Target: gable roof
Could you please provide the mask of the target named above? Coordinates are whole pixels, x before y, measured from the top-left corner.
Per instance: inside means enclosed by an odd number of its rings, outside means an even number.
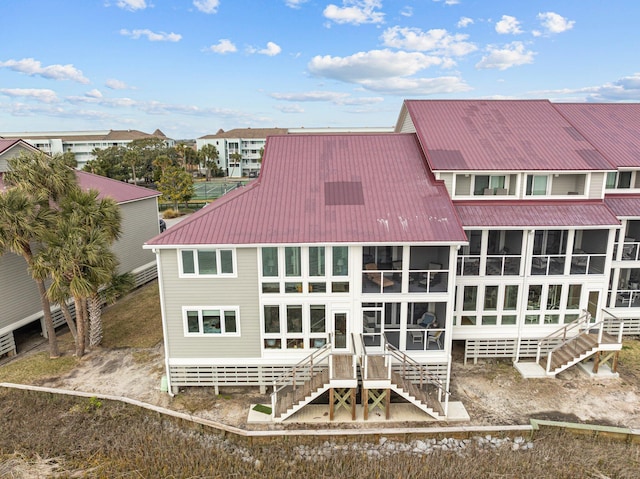
[[[558,103],[553,106],[569,121],[617,168],[634,167],[640,167],[640,103]]]
[[[22,146],[22,147],[31,151],[40,151],[28,143],[21,139],[4,139],[0,138],[0,155],[4,154],[13,148],[18,145]]]
[[[376,135],[293,135],[268,137],[260,179],[223,197],[149,241],[146,245],[163,246],[214,244],[221,245],[262,244],[364,243],[435,242],[466,242],[466,238],[443,183],[435,180],[428,168],[414,134],[380,134]]]
[[[240,128],[238,129],[233,129],[226,132],[224,130],[220,130],[215,134],[211,134],[200,137],[199,139],[230,138],[247,138],[264,139],[269,136],[284,135],[288,133],[288,130],[283,128]]]
[[[138,200],[160,196],[161,194],[157,191],[120,181],[83,171],[77,170],[75,173],[81,188],[86,189],[94,189],[100,192],[99,197],[110,197],[120,204]]]
[[[594,146],[546,100],[405,100],[403,107],[410,116],[431,167],[432,171],[556,171],[613,170],[612,166]]]
[[[99,190],[99,198],[109,197],[113,199],[119,204],[160,196],[159,192],[143,187],[133,185],[97,175],[87,172],[75,170],[75,173],[81,188],[86,190],[90,189]],[[0,192],[6,189],[0,173]]]

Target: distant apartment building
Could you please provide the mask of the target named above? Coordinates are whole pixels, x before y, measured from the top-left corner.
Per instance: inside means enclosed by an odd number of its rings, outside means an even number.
[[[74,153],[77,164],[77,169],[82,169],[85,164],[94,158],[93,152],[96,148],[105,149],[115,146],[125,147],[134,140],[149,138],[160,138],[165,141],[168,147],[175,146],[175,141],[165,136],[163,132],[158,129],[151,134],[135,130],[109,130],[87,131],[75,131],[63,132],[59,131],[45,132],[14,132],[8,133],[0,132],[0,138],[9,139],[21,139],[42,151],[50,155],[70,152]]]
[[[197,151],[201,149],[204,145],[211,144],[217,148],[219,155],[218,166],[228,177],[252,177],[258,175],[261,165],[261,152],[265,146],[267,137],[271,136],[293,134],[320,134],[377,133],[392,132],[394,127],[363,127],[355,128],[343,127],[337,128],[325,127],[320,128],[244,128],[234,129],[227,132],[221,129],[215,135],[206,135],[196,140]],[[240,158],[231,156],[235,153],[240,153]]]

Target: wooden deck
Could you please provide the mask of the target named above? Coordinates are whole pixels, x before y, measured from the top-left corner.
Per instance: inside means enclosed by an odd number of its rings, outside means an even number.
[[[331,379],[334,380],[342,380],[355,379],[355,375],[353,365],[353,354],[341,354],[339,355],[333,355],[332,359],[333,363],[333,373]]]
[[[366,380],[380,380],[389,379],[388,374],[389,376],[388,370],[384,363],[384,357],[382,356],[372,355],[367,357],[367,369]]]

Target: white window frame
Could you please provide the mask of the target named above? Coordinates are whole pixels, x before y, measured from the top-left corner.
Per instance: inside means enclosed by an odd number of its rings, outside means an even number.
[[[240,326],[240,306],[183,306],[182,311],[184,335],[186,337],[241,337]],[[212,333],[204,332],[203,319],[203,310],[216,310],[220,311],[221,323],[221,331],[218,333],[210,332]],[[224,319],[225,312],[229,312],[230,311],[235,312],[236,324],[236,332],[225,332],[226,325]],[[190,311],[194,311],[198,312],[199,328],[199,332],[190,332],[188,325],[188,317],[187,313]]]
[[[186,248],[182,249],[178,249],[177,252],[179,268],[179,278],[192,278],[196,277],[201,278],[233,278],[237,277],[237,265],[236,250],[232,248]],[[216,254],[216,266],[217,272],[214,274],[200,274],[199,267],[198,255],[200,251],[214,251]],[[221,251],[230,251],[232,256],[232,263],[233,273],[224,273],[220,272],[221,262]],[[184,273],[183,256],[183,252],[192,252],[194,261],[194,273]]]
[[[287,352],[305,350],[305,351],[317,349],[322,346],[314,346],[314,340],[320,340],[325,343],[331,326],[329,322],[330,309],[330,305],[323,301],[306,300],[298,302],[265,302],[261,307],[261,333],[263,350],[267,352]],[[302,315],[301,320],[302,332],[287,332],[287,306],[297,307],[300,306]],[[279,332],[275,333],[267,333],[266,330],[264,310],[265,307],[277,307],[279,312]],[[323,306],[325,311],[324,324],[325,332],[311,332],[311,306]],[[303,341],[303,348],[287,348],[287,339],[295,340],[300,339]],[[267,340],[280,340],[280,348],[265,348],[263,343]]]
[[[532,173],[527,173],[525,178],[524,189],[524,196],[529,198],[530,197],[544,197],[549,196],[551,190],[552,182],[552,176],[548,174],[540,173],[542,174]],[[538,195],[533,193],[535,185],[535,181],[536,177],[545,178],[546,183],[545,186],[545,193]],[[531,193],[527,193],[528,179],[531,175],[532,179],[532,186]]]

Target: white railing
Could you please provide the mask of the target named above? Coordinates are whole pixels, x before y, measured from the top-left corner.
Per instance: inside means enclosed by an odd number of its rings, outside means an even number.
[[[549,374],[552,361],[552,357],[554,353],[568,344],[573,344],[572,354],[577,355],[581,353],[576,346],[579,338],[588,334],[597,329],[598,333],[597,340],[598,345],[602,342],[603,328],[604,321],[600,321],[595,323],[591,323],[591,314],[587,311],[583,311],[583,315],[577,319],[553,332],[538,342],[538,349],[535,362],[539,363],[543,347],[545,343],[559,343],[548,352],[545,370]]]
[[[458,262],[457,269],[458,275],[467,276],[478,276],[480,273],[480,255],[463,255],[458,257]]]
[[[521,255],[511,255],[507,254],[499,255],[492,255],[487,255],[486,262],[486,275],[496,276],[509,275],[519,275],[520,271]]]
[[[617,290],[615,293],[616,294],[615,307],[624,307],[628,308],[635,307],[640,307],[640,291],[636,290]],[[614,294],[613,290],[609,290],[609,295]]]

